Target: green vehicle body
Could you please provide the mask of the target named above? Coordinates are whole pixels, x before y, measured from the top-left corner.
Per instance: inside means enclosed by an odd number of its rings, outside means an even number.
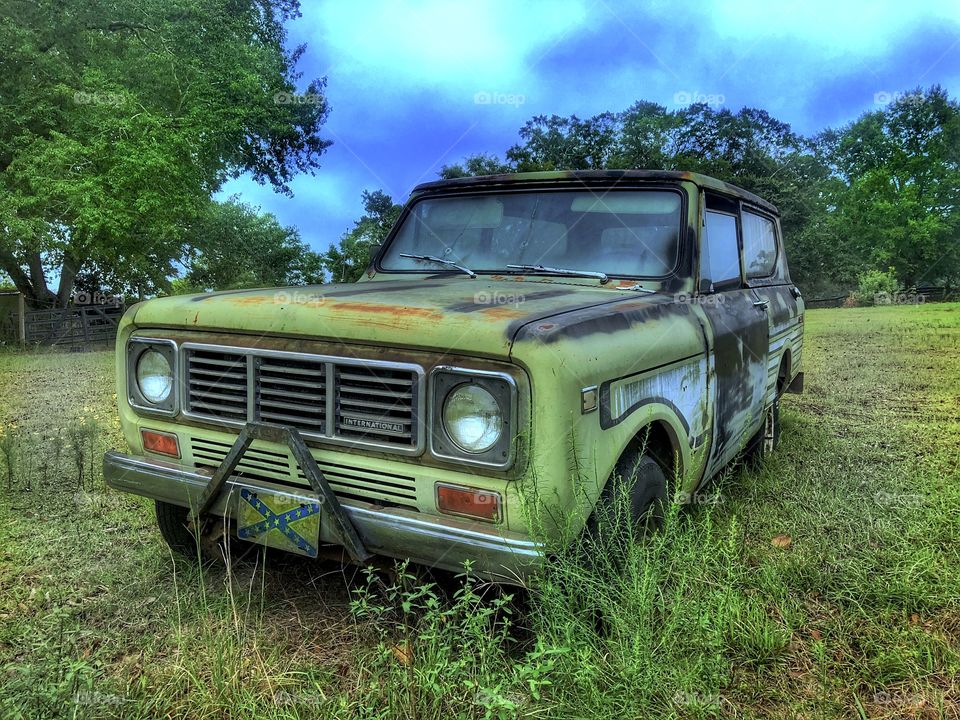
[[[609,280],[525,272],[467,274],[430,263],[400,273],[383,269],[381,261],[398,231],[396,226],[359,283],[227,292],[153,299],[131,308],[122,320],[117,339],[117,391],[121,426],[130,450],[105,457],[105,476],[112,487],[184,507],[196,506],[207,482],[243,426],[184,414],[188,349],[200,345],[254,353],[253,365],[312,357],[344,359],[346,371],[380,363],[410,371],[415,385],[411,444],[400,449],[355,441],[365,428],[350,426],[347,438],[303,437],[370,553],[457,570],[468,560],[476,573],[507,582],[520,580],[541,562],[546,542],[584,528],[619,459],[627,452],[654,452],[680,501],[687,501],[750,442],[768,436],[779,394],[802,389],[803,302],[787,272],[776,207],[727,183],[691,173],[651,171],[592,171],[518,174],[434,182],[416,187],[397,226],[420,200],[505,193],[580,191],[602,195],[612,189],[660,189],[678,193],[682,199],[678,262],[671,273],[659,279],[618,278],[611,268]],[[497,445],[497,457],[470,458],[452,448],[439,415],[444,368],[461,368],[464,380],[494,378],[512,406],[503,409],[509,446]],[[737,227],[741,256],[747,218],[775,231],[776,269],[769,277],[747,278],[744,269],[723,287],[711,283],[702,264],[707,225],[722,215]],[[155,413],[131,405],[131,350],[146,338],[176,346],[177,407],[173,413]],[[256,441],[238,466],[237,485],[295,492],[311,490],[285,445]],[[443,486],[470,488],[500,496],[500,511],[492,522],[439,511],[437,492]],[[177,459],[144,450],[141,429],[175,434],[181,458]],[[224,491],[210,507],[214,516],[236,516],[234,494]],[[320,543],[340,543],[333,523],[320,522]],[[372,432],[392,431],[372,420]]]

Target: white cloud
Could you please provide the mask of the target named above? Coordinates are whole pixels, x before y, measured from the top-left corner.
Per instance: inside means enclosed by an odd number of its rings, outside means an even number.
[[[866,1],[810,0],[737,0],[733,2],[714,0],[699,6],[701,22],[720,38],[734,38],[752,42],[774,41],[778,38],[793,38],[807,43],[819,53],[830,56],[884,53],[898,36],[921,22],[939,19],[953,26],[960,15],[956,0],[936,1],[870,0]],[[658,12],[664,13],[676,6],[657,5]]]
[[[447,0],[430,0],[414,3],[384,1],[372,3],[334,2],[303,8],[304,17],[300,22],[314,26],[312,46],[322,48],[330,63],[326,73],[341,83],[347,82],[382,93],[394,93],[413,86],[420,90],[430,87],[461,95],[466,87],[495,92],[522,92],[513,86],[528,81],[528,67],[584,20],[587,9],[584,0],[562,0],[521,3],[498,0],[483,2],[451,2]]]

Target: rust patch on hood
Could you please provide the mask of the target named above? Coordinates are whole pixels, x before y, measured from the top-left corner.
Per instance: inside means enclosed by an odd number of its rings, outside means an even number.
[[[443,313],[433,309],[415,307],[356,302],[342,302],[331,304],[330,309],[338,311],[374,314],[394,318],[409,318],[425,320],[438,321],[443,319]]]
[[[479,311],[484,318],[492,320],[511,320],[524,317],[528,314],[520,309],[503,306],[494,306],[483,309]]]
[[[251,305],[274,304],[276,298],[258,294],[259,295],[253,295],[242,297],[230,298],[230,302],[242,305]]]

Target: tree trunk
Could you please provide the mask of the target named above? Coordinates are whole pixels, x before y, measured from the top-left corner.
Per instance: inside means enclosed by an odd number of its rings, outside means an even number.
[[[39,253],[32,253],[27,256],[27,263],[32,287],[35,295],[39,297],[47,297],[52,295],[47,285],[41,257]]]
[[[57,302],[57,296],[48,289],[42,268],[40,254],[31,255],[28,259],[29,275],[25,272],[19,260],[8,250],[0,247],[0,268],[10,277],[18,291],[22,293],[27,304],[32,309],[43,309],[55,306]]]
[[[83,263],[69,254],[64,257],[60,275],[60,282],[56,298],[57,305],[60,307],[67,307],[72,294],[76,277]]]

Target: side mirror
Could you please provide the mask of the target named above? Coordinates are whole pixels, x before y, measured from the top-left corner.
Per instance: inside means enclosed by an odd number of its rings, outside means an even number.
[[[708,279],[701,279],[699,285],[699,294],[712,294],[714,291],[714,287],[713,282]]]

